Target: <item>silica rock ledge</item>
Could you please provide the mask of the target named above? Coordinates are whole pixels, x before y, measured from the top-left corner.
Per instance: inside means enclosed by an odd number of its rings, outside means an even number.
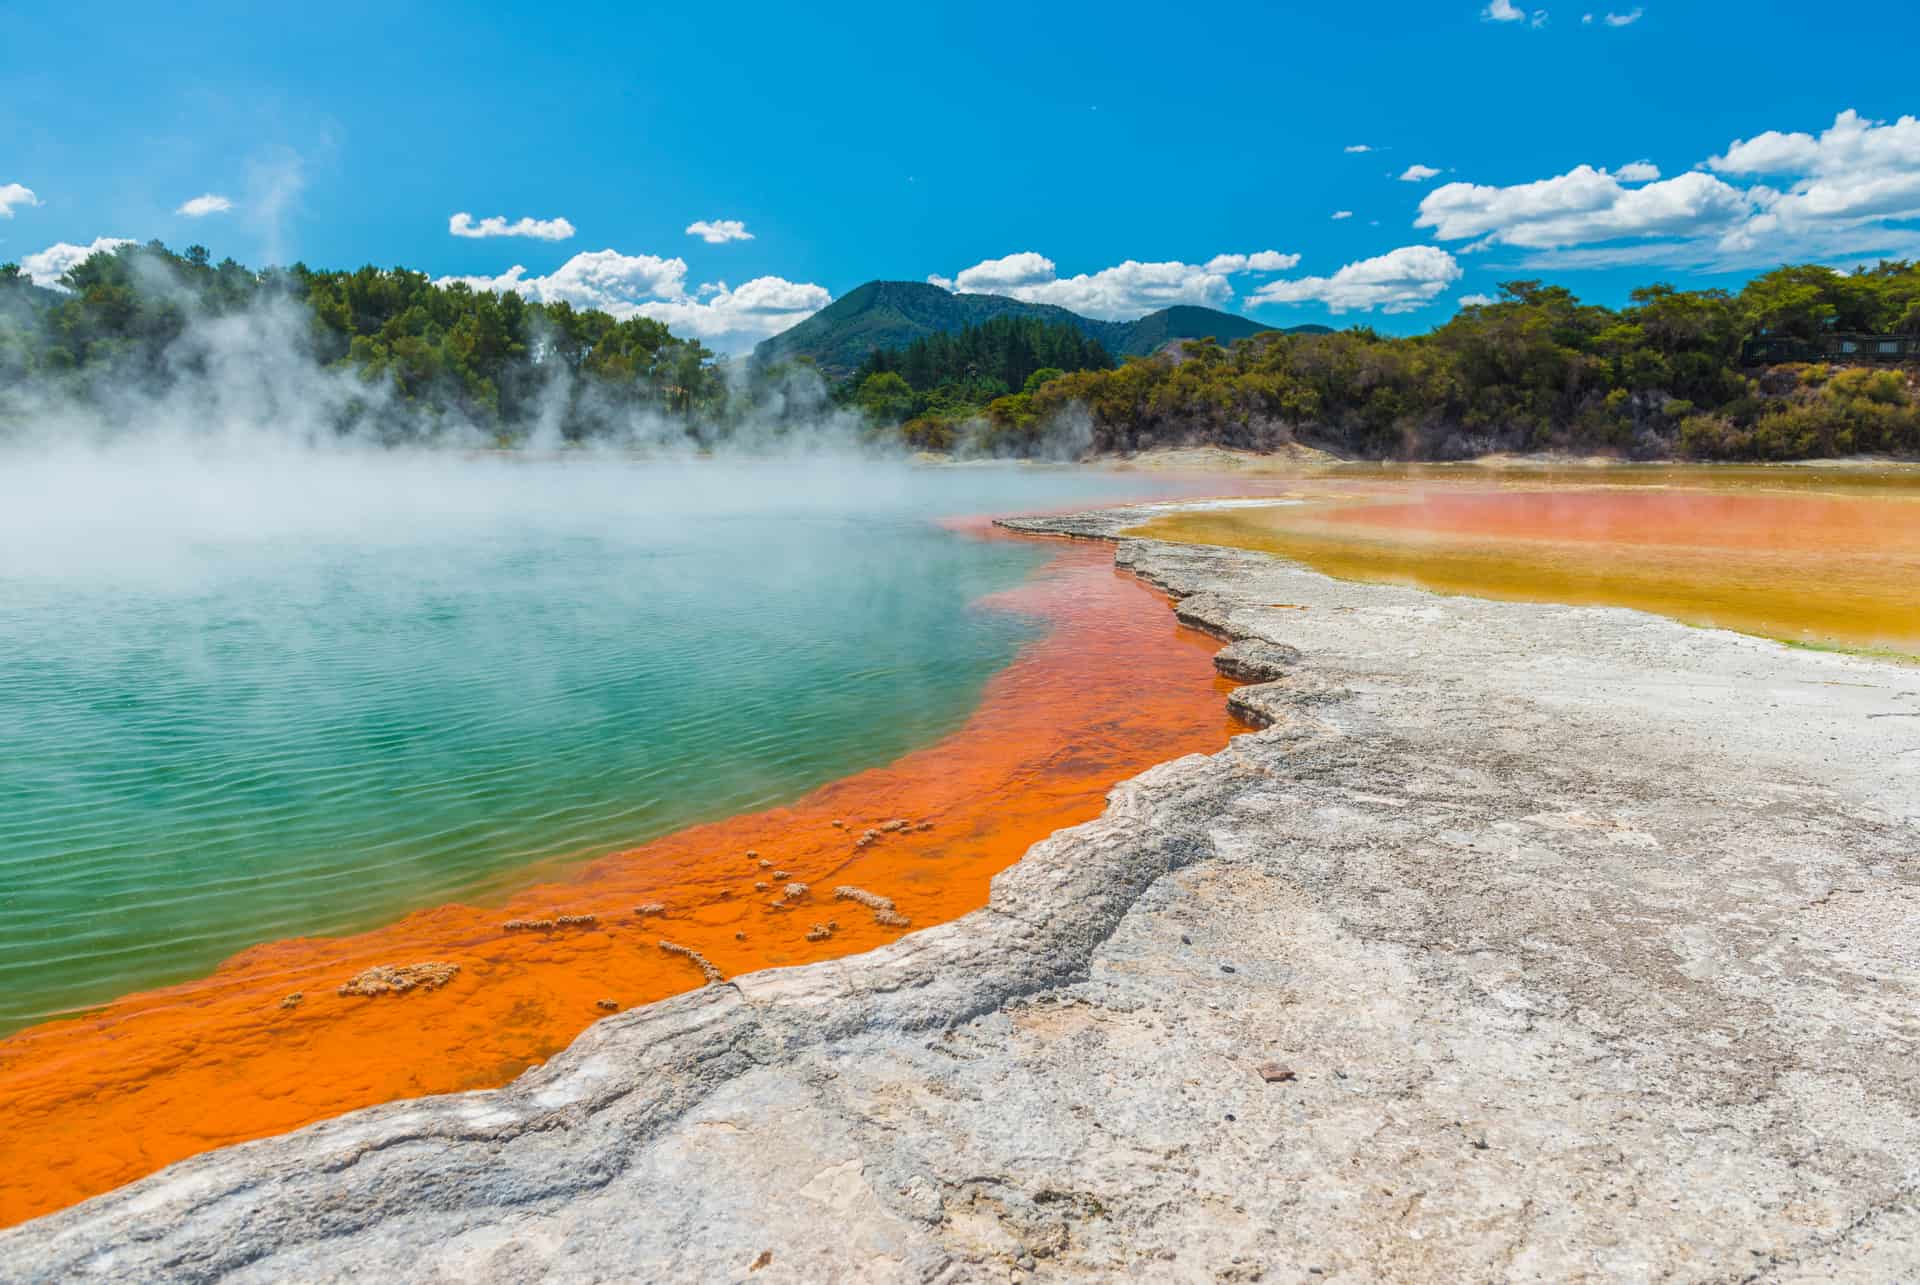
[[[1920,1273],[1920,671],[1697,629],[1629,611],[1497,603],[1339,581],[1260,554],[1121,539],[1116,561],[1174,595],[1181,617],[1223,638],[1236,708],[1267,729],[1119,784],[1103,817],[1053,836],[996,879],[988,908],[859,957],[747,976],[601,1021],[556,1059],[502,1090],[392,1104],[187,1161],[118,1191],[0,1235],[0,1279],[458,1280],[1160,1278],[1304,1281],[1473,1279],[1890,1280]],[[1113,538],[1145,514],[1117,510],[1005,524],[1034,533]]]

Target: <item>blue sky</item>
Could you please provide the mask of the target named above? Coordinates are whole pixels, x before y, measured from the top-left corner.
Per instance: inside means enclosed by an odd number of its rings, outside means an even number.
[[[0,256],[49,272],[106,237],[198,242],[251,264],[299,259],[315,266],[403,265],[663,319],[724,349],[740,349],[870,278],[936,279],[1125,317],[1171,302],[1204,302],[1282,324],[1317,321],[1419,331],[1511,276],[1544,276],[1608,304],[1646,280],[1729,285],[1785,259],[1850,263],[1917,249],[1920,217],[1920,89],[1907,36],[1801,3],[1423,0],[1353,5],[763,5],[316,6],[12,4],[0,19]]]

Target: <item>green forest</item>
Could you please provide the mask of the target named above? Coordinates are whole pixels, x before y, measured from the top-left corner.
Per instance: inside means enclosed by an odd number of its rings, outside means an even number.
[[[211,354],[183,341],[193,325],[249,314],[282,302],[296,310],[298,354],[316,366],[353,373],[368,397],[344,409],[340,431],[371,428],[390,438],[429,435],[448,425],[473,426],[509,442],[545,413],[569,439],[606,432],[637,411],[678,419],[693,437],[741,412],[709,350],[644,316],[619,321],[605,313],[432,282],[426,275],[401,268],[318,272],[301,264],[256,273],[229,259],[215,264],[201,246],[177,255],[156,242],[91,256],[67,272],[59,292],[37,288],[12,263],[0,267],[0,391],[29,390],[71,403],[101,403],[120,393],[159,394],[204,371]]]
[[[1733,291],[1644,286],[1619,310],[1582,302],[1563,287],[1519,279],[1425,334],[1396,338],[1362,326],[1328,334],[1263,332],[1230,344],[1190,339],[1120,362],[1070,323],[1008,315],[872,353],[856,374],[829,391],[807,363],[731,366],[657,322],[473,290],[401,268],[251,270],[195,247],[177,255],[156,242],[86,258],[53,291],[33,285],[12,263],[0,267],[0,428],[48,403],[106,406],[187,384],[218,356],[192,336],[208,322],[285,320],[299,361],[352,377],[337,428],[397,440],[471,427],[504,444],[524,440],[536,423],[553,424],[567,441],[618,436],[638,418],[704,446],[752,420],[803,433],[836,404],[874,445],[1012,456],[1205,444],[1263,450],[1296,441],[1363,458],[1459,458],[1493,451],[1562,450],[1652,458],[1764,460],[1867,453],[1920,454],[1920,399],[1913,364],[1747,363],[1753,339],[1819,341],[1838,334],[1920,335],[1920,264],[1897,260],[1847,274],[1811,264],[1778,268]]]
[[[1114,362],[1102,345],[1071,324],[1030,317],[1002,316],[952,332],[927,335],[897,349],[874,349],[856,373],[836,390],[837,400],[854,405],[874,423],[899,426],[908,444],[924,449],[949,450],[965,438],[969,426],[1011,395],[1022,396],[1067,372],[1112,370]]]
[[[1920,402],[1912,366],[1743,365],[1742,347],[1758,336],[1815,342],[1840,333],[1920,335],[1920,264],[1897,260],[1847,275],[1814,265],[1788,266],[1757,277],[1737,292],[1646,286],[1620,310],[1582,303],[1567,289],[1528,279],[1505,283],[1496,301],[1468,307],[1426,335],[1390,338],[1363,326],[1328,334],[1259,334],[1231,344],[1192,340],[1117,367],[1070,371],[985,403],[971,440],[988,452],[1017,455],[1045,450],[1053,427],[1068,416],[1091,421],[1091,451],[1120,454],[1159,446],[1207,444],[1267,451],[1293,441],[1367,458],[1461,458],[1497,451],[1563,450],[1652,458],[1771,460],[1867,453],[1920,454]],[[957,425],[895,405],[902,435],[916,445],[944,447],[956,440]],[[874,407],[863,391],[883,375],[867,375],[855,400]]]
[[[1796,363],[1755,368],[1741,364],[1743,342],[1758,335],[1815,340],[1828,333],[1920,334],[1920,264],[1890,262],[1848,275],[1817,266],[1790,266],[1756,277],[1738,292],[1644,286],[1621,311],[1582,303],[1566,289],[1527,280],[1505,283],[1496,302],[1468,307],[1428,334],[1395,339],[1361,327],[1323,336],[1258,335],[1227,348],[1204,342],[1111,371],[1074,373],[1049,382],[996,428],[1018,443],[1068,407],[1083,407],[1092,418],[1094,451],[1130,451],[1161,444],[1199,442],[1266,450],[1292,440],[1364,457],[1459,458],[1495,451],[1564,450],[1656,458],[1771,460],[1854,454],[1920,452],[1920,402],[1912,369]]]

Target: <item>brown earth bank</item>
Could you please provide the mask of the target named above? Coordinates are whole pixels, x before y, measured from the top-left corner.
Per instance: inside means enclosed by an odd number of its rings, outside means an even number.
[[[1100,817],[1055,834],[994,879],[986,908],[849,959],[748,975],[596,1023],[566,1051],[502,1089],[397,1103],[184,1162],[133,1186],[0,1235],[0,1279],[434,1280],[1162,1278],[1252,1280],[1897,1280],[1920,1273],[1920,683],[1909,668],[1689,627],[1633,611],[1486,601],[1334,580],[1258,553],[1126,539],[1117,560],[1174,597],[1177,618],[1226,642],[1232,706],[1265,730],[1155,768],[1115,789]],[[1144,515],[1115,510],[1016,526],[1109,540]]]

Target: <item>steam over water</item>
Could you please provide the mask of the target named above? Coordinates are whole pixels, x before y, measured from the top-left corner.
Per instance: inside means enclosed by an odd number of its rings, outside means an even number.
[[[937,515],[1029,509],[1127,494],[1122,478],[1019,469],[935,470],[817,460],[750,463],[519,460],[349,451],[193,449],[156,445],[14,455],[0,472],[0,1033],[138,987],[194,976],[252,942],[365,927],[415,907],[517,886],[543,861],[597,855],[698,821],[768,804],[850,771],[884,762],[957,726],[987,679],[1032,633],[1024,618],[968,605],[1017,581],[1045,555],[1042,547],[962,539],[932,524]]]

